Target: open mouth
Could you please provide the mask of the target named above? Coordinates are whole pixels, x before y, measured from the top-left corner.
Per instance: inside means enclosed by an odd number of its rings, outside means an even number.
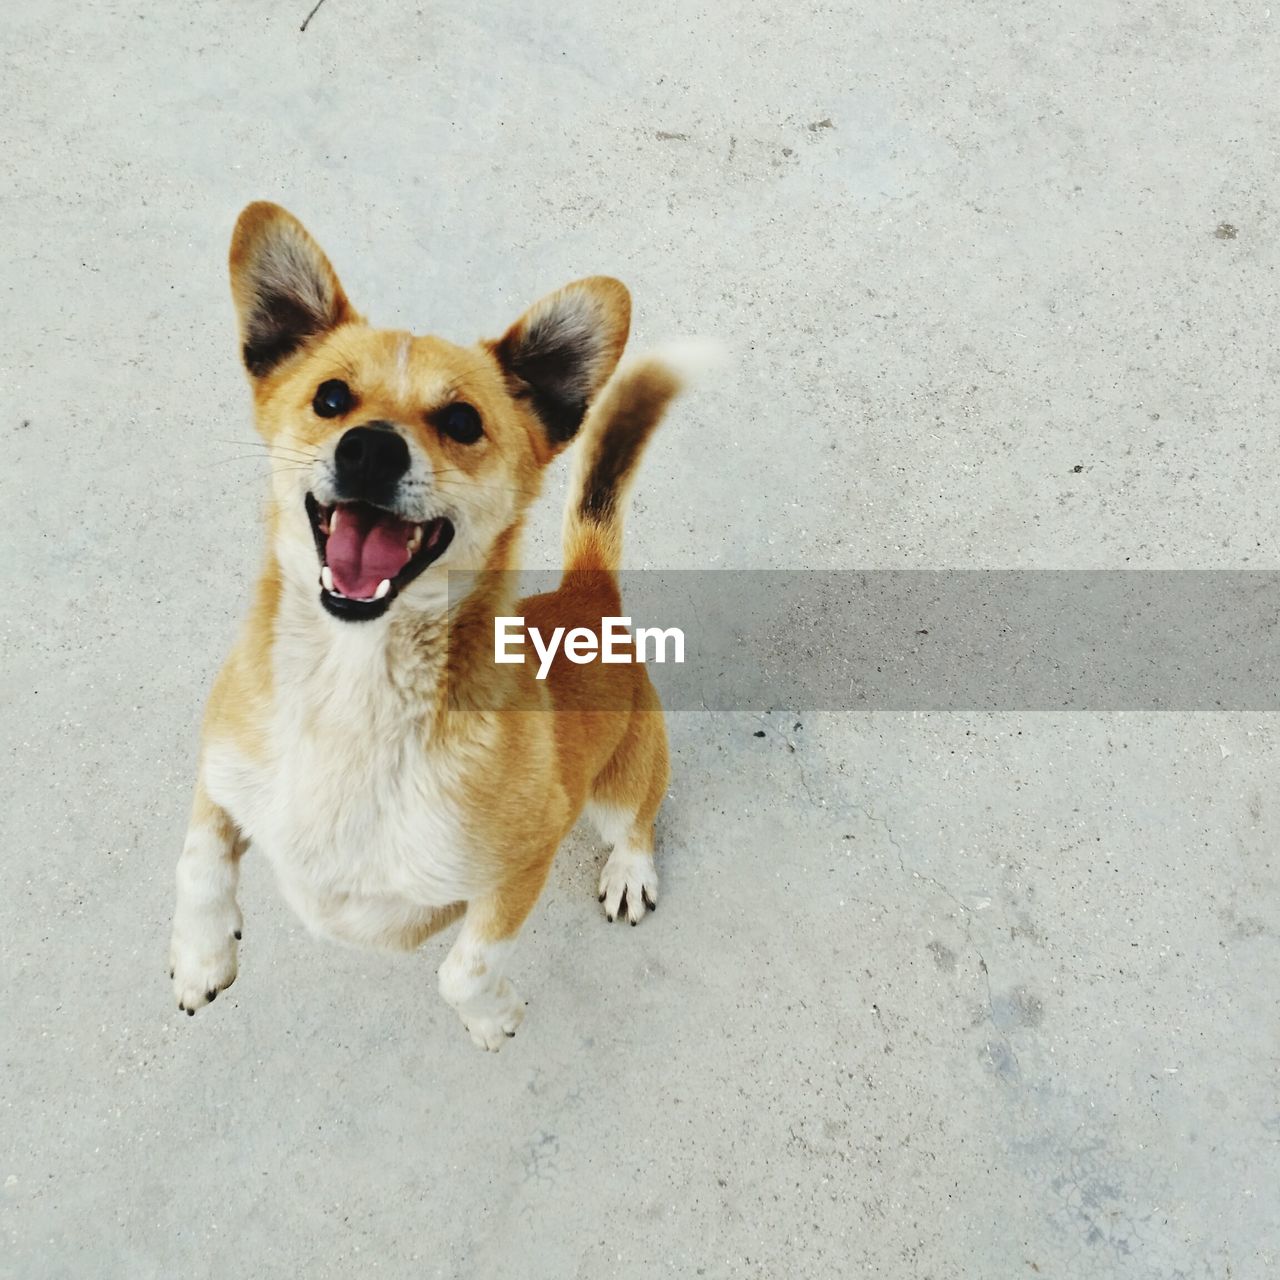
[[[410,522],[382,508],[363,502],[342,502],[322,507],[309,492],[305,501],[321,567],[321,603],[331,614],[346,620],[368,620],[383,614],[397,594],[446,551],[454,532],[451,522],[443,517],[423,523]]]

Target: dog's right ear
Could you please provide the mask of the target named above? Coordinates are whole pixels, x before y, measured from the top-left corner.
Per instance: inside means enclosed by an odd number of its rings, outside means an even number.
[[[266,201],[249,204],[239,216],[232,238],[229,262],[233,297],[238,315],[244,364],[253,378],[263,378],[310,340],[347,321],[358,320],[327,257],[299,221],[285,209]]]

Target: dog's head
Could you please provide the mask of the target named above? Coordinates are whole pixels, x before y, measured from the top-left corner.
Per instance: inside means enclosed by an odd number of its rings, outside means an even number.
[[[314,575],[323,607],[342,620],[382,617],[399,597],[411,608],[429,598],[428,582],[450,568],[480,569],[538,492],[543,467],[574,438],[590,403],[618,363],[629,330],[630,298],[620,281],[598,276],[571,284],[535,304],[499,339],[462,348],[442,339],[373,328],[352,308],[328,259],[300,223],[278,205],[254,203],[241,213],[233,238],[229,263],[245,362],[254,390],[258,427],[271,448],[277,554],[290,577]]]

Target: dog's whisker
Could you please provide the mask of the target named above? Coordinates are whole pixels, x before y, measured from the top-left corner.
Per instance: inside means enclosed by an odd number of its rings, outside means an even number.
[[[248,454],[236,455],[242,457],[266,458],[271,460],[280,459],[285,461],[315,463],[318,459],[318,455],[309,455],[302,452],[286,451],[274,449],[260,449]]]
[[[249,454],[215,460],[206,464],[206,468],[222,466],[237,462],[252,461],[259,463],[262,461],[262,456],[257,454]],[[300,463],[286,463],[277,464],[277,469],[291,469],[306,470],[310,468]]]
[[[215,438],[214,442],[236,447],[251,448],[267,451],[282,449],[289,449],[299,452],[314,452],[304,446],[283,443],[278,441],[270,441],[258,439],[229,439]]]

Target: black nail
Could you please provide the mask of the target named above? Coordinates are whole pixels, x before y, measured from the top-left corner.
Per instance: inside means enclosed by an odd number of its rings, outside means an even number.
[[[194,1012],[195,1012],[194,1008],[190,1008],[186,1010],[188,1017],[194,1016]]]
[[[206,992],[207,1001],[211,1003],[216,999],[218,993],[216,989],[214,989]]]
[[[634,919],[630,921],[631,926],[635,928],[638,923],[638,921]]]
[[[169,976],[171,980],[175,977],[175,972],[172,968],[169,972]]]
[[[600,893],[598,899],[599,902],[602,903],[605,901],[606,893]]]
[[[184,1003],[180,1002],[178,1006],[179,1010],[185,1012],[185,1007]]]
[[[614,915],[606,913],[606,917],[608,922],[612,924],[615,919]]]
[[[242,934],[241,930],[234,931],[234,936],[236,940],[240,940],[242,938]]]
[[[505,1031],[504,1033],[507,1038],[514,1038],[516,1033],[513,1031]]]

